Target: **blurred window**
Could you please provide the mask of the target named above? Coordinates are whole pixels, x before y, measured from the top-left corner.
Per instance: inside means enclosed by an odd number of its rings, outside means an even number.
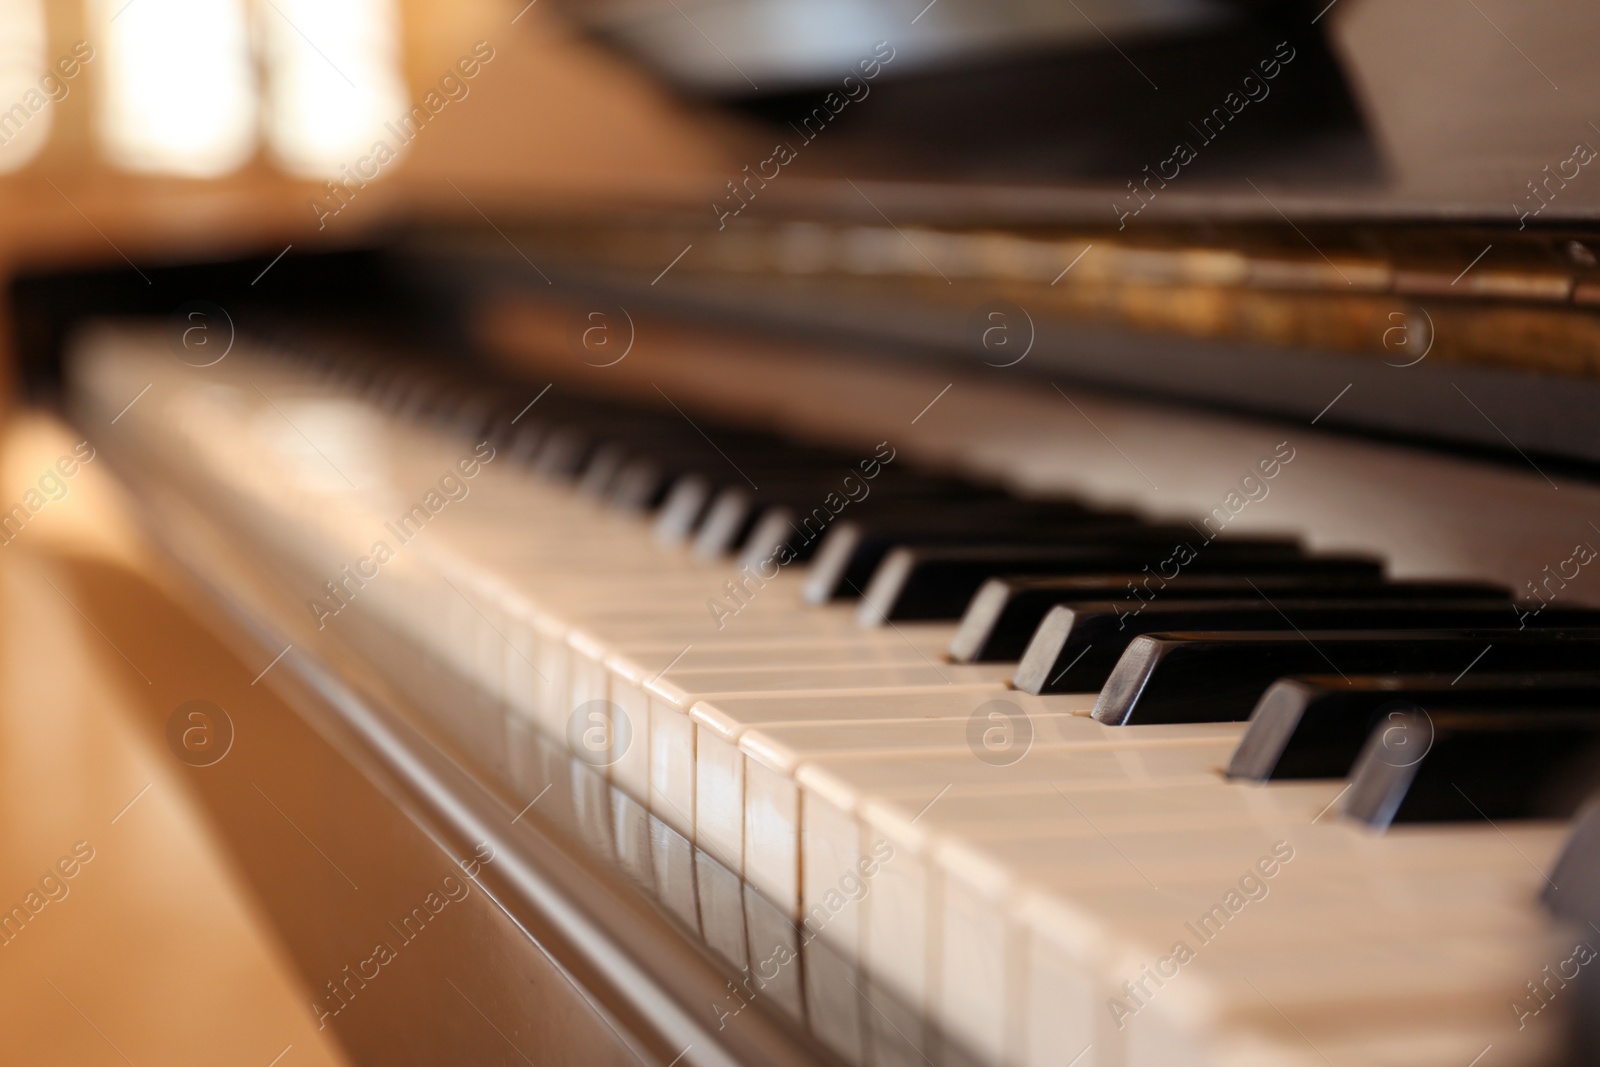
[[[91,40],[103,42],[97,127],[103,148],[114,163],[131,170],[205,177],[220,175],[241,166],[255,152],[257,100],[244,0],[91,0]]]
[[[45,24],[41,0],[0,0],[0,172],[14,170],[29,161],[44,145],[50,128],[52,96],[61,93],[53,84],[42,84],[47,72],[45,54]]]
[[[268,143],[277,161],[291,173],[310,178],[335,178],[340,167],[368,154],[376,140],[385,137],[384,123],[398,120],[410,106],[400,71],[397,17],[393,0],[261,0],[256,12],[266,61],[268,87],[265,128]]]

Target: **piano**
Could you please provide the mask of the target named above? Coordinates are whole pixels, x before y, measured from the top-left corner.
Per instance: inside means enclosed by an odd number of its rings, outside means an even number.
[[[1581,35],[1595,18],[1551,6],[1159,3],[968,7],[729,2],[562,5],[563,15],[703,109],[771,141],[709,196],[455,213],[410,206],[355,239],[119,268],[44,263],[11,286],[22,381],[114,473],[163,585],[188,617],[112,607],[120,633],[261,672],[178,709],[163,738],[291,957],[312,1021],[352,1062],[1063,1067],[1586,1064],[1600,1060],[1600,804],[1600,440],[1594,432],[1597,265]]]

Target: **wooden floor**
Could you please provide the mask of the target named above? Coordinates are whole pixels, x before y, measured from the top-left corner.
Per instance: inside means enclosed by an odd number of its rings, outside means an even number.
[[[237,676],[244,687],[254,671],[240,662],[218,662],[215,646],[208,646],[204,663],[187,663],[183,635],[168,628],[132,643],[101,609],[108,595],[161,597],[105,466],[91,460],[68,479],[45,479],[50,499],[0,551],[0,883],[0,967],[0,1028],[6,1064],[302,1066],[348,1062],[328,1031],[318,1032],[307,992],[189,792],[192,776],[223,769],[188,767],[164,744],[162,726],[183,698],[186,678],[195,698],[215,697],[216,676]],[[30,414],[0,423],[0,511],[28,501],[26,494],[76,442],[61,423]]]

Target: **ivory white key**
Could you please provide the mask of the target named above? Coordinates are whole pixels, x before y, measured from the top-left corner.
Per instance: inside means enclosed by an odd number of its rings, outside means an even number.
[[[857,665],[825,668],[667,672],[640,687],[648,702],[650,761],[650,797],[652,810],[670,822],[678,820],[692,833],[695,823],[696,799],[695,726],[688,713],[696,701],[717,696],[818,692],[854,693],[912,688],[932,691],[951,686],[1000,687],[1008,671],[991,667]],[[742,828],[736,824],[724,844],[736,869],[742,849]]]
[[[934,752],[956,753],[989,743],[991,732],[1008,729],[1007,722],[973,721],[991,702],[1000,701],[1009,713],[1026,706],[1029,739],[1018,742],[1020,753],[1036,742],[1042,748],[1064,743],[1114,743],[1120,734],[1081,715],[1093,697],[1034,697],[998,690],[959,691],[949,688],[927,693],[885,693],[866,696],[784,695],[756,699],[714,698],[698,701],[690,711],[697,728],[697,752],[702,782],[722,780],[717,792],[735,797],[726,812],[719,808],[722,835],[732,834],[733,816],[743,809],[745,875],[780,902],[798,904],[798,788],[793,782],[794,769],[809,758],[855,754],[866,758],[915,759]],[[1188,732],[1184,738],[1236,735],[1237,726],[1203,727]]]
[[[1003,792],[1043,781],[1062,780],[1113,786],[1142,781],[1201,782],[1215,780],[1215,769],[1232,749],[1230,741],[1202,740],[1168,748],[1153,748],[1148,751],[1097,746],[1066,747],[1041,751],[1011,765],[997,766],[978,761],[970,752],[915,760],[841,758],[817,759],[800,765],[794,776],[800,786],[801,864],[801,906],[806,917],[824,928],[824,935],[857,963],[862,957],[863,908],[843,908],[838,887],[844,879],[859,879],[867,867],[876,870],[895,855],[894,845],[879,835],[870,834],[859,820],[858,805],[869,796],[900,795],[933,807],[943,792],[965,786]],[[1130,764],[1124,760],[1131,751],[1138,758]]]
[[[628,741],[610,765],[612,779],[640,799],[649,798],[650,715],[645,683],[668,670],[725,670],[737,668],[789,668],[879,665],[905,667],[934,664],[948,628],[926,628],[909,642],[899,637],[868,639],[846,639],[819,633],[793,643],[768,640],[702,642],[677,642],[683,631],[668,630],[676,636],[669,641],[633,640],[619,646],[596,637],[593,630],[573,630],[567,638],[572,651],[568,668],[573,677],[584,674],[588,688],[582,697],[574,692],[567,698],[575,709],[584,699],[609,699],[627,725]]]
[[[1160,891],[1188,890],[1194,902],[1189,918],[1201,916],[1243,873],[1250,873],[1249,851],[1257,842],[1266,852],[1268,827],[1255,825],[1236,835],[1237,846],[1225,847],[1215,831],[1188,831],[1186,835],[1123,833],[1096,838],[1083,831],[1069,839],[1064,830],[1037,836],[947,842],[937,851],[944,923],[941,939],[944,1008],[968,1028],[968,1039],[993,1042],[1003,1038],[992,1030],[972,1032],[994,1016],[977,1011],[963,1021],[958,1014],[991,985],[971,978],[979,973],[1007,990],[998,1003],[1009,1006],[1028,1002],[1027,977],[1018,958],[1028,935],[1001,917],[1016,913],[1015,896],[1021,886],[1048,886],[1053,893],[1070,893],[1078,903],[1075,929],[1099,927],[1087,944],[1101,951],[1108,945],[1143,943],[1143,950],[1164,949],[1186,929],[1176,916],[1153,922],[1158,909],[1151,903],[1124,917],[1120,930],[1104,901],[1160,885]],[[1516,828],[1510,846],[1489,828],[1470,842],[1433,834],[1428,849],[1405,848],[1420,842],[1374,839],[1346,825],[1278,827],[1295,842],[1295,878],[1263,883],[1273,893],[1273,909],[1259,909],[1215,951],[1206,948],[1207,960],[1216,960],[1255,931],[1280,950],[1319,935],[1321,922],[1336,921],[1340,910],[1324,898],[1313,908],[1291,911],[1304,886],[1347,885],[1365,923],[1347,922],[1340,936],[1353,944],[1364,927],[1393,951],[1410,944],[1409,959],[1419,968],[1428,962],[1424,949],[1462,927],[1462,914],[1482,914],[1482,899],[1454,916],[1428,912],[1428,903],[1450,887],[1440,874],[1453,864],[1469,872],[1498,866],[1503,880],[1483,882],[1488,897],[1512,908],[1518,895],[1530,895],[1542,876],[1519,851],[1536,856],[1548,849],[1552,836],[1547,829]],[[1540,921],[1524,908],[1524,928],[1483,930],[1484,943],[1509,947],[1536,944]],[[1494,984],[1505,972],[1480,970],[1472,977],[1491,999],[1518,984]],[[1440,990],[1463,973],[1458,963],[1448,963],[1420,988]],[[1101,1015],[1098,1028],[1080,1036],[1094,1038],[1103,1055],[1117,1043]],[[1074,841],[1100,859],[1089,866],[1070,860],[1062,848]],[[1098,1001],[1107,1002],[1119,992],[1115,973],[1105,981]],[[1369,967],[1364,980],[1369,988],[1383,988],[1384,972]],[[1026,1032],[1027,1022],[1015,1016],[1007,1020],[1013,1033]],[[1096,964],[1085,962],[1078,981],[1091,981]],[[1407,989],[1397,984],[1386,996],[1403,1001]],[[1407,910],[1395,907],[1393,896],[1416,901]],[[1138,978],[1140,970],[1123,965],[1120,976]],[[1331,988],[1316,993],[1324,1004],[1334,1001]],[[1495,836],[1496,855],[1485,854],[1489,836]],[[1322,950],[1331,964],[1337,945]],[[1065,971],[1057,953],[1055,973]]]

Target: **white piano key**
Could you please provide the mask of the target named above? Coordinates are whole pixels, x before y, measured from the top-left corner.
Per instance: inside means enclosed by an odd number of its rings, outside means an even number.
[[[791,778],[797,760],[777,753],[773,746],[757,747],[755,756],[741,748],[747,732],[741,718],[763,720],[801,715],[828,716],[820,721],[812,743],[827,750],[873,748],[891,751],[912,748],[917,724],[905,719],[891,725],[857,719],[894,709],[903,715],[914,712],[933,722],[943,710],[964,728],[968,716],[985,695],[1003,692],[998,681],[963,682],[958,676],[947,686],[906,690],[887,689],[869,696],[845,696],[777,694],[770,699],[710,698],[698,700],[689,710],[696,727],[697,781],[704,795],[716,798],[699,816],[700,833],[735,860],[742,862],[747,847],[793,853],[797,845],[796,824],[790,823],[787,834],[770,820],[775,810],[793,811],[794,800],[767,795],[774,788],[785,788],[767,776],[761,780],[763,828],[753,836],[744,817],[745,801],[753,792],[746,784],[746,764],[755,757],[784,779]],[[742,868],[747,877],[788,901],[793,889],[780,889],[773,875],[745,862]],[[796,862],[787,855],[774,858],[780,870],[792,868]],[[948,748],[960,741],[946,731],[937,742]]]
[[[743,762],[745,781],[743,804],[743,845],[745,877],[773,902],[793,917],[800,914],[800,850],[798,846],[800,823],[800,796],[792,778],[746,758]]]
[[[690,839],[695,835],[695,793],[696,779],[694,758],[695,746],[694,724],[674,706],[649,695],[643,695],[648,707],[649,783],[649,806],[651,811]]]
[[[1008,766],[983,764],[969,752],[904,761],[880,759],[823,758],[800,765],[795,776],[803,791],[801,802],[802,910],[810,914],[839,879],[855,874],[856,865],[871,858],[873,847],[900,859],[892,843],[860,822],[857,807],[864,795],[898,791],[910,794],[931,810],[946,790],[965,785],[996,789],[1052,780],[1081,781],[1105,787],[1164,779],[1209,782],[1232,749],[1230,742],[1204,738],[1164,749],[1136,750],[1140,759],[1131,763],[1122,758],[1129,752],[1107,746],[1045,747]],[[892,964],[886,976],[909,1002],[925,998],[936,1009],[933,1019],[983,1054],[999,1052],[1004,1033],[1004,1016],[995,1017],[967,1004],[955,1005],[956,1018],[946,1018],[946,990],[937,984],[938,974],[920,974]],[[868,948],[863,935],[864,915],[878,902],[869,900],[866,908],[849,909],[846,923],[831,925],[826,934],[853,960],[865,959]],[[938,973],[950,972],[949,944],[938,943]],[[941,905],[947,911],[953,904],[947,898]]]
[[[577,709],[591,702],[605,703],[611,694],[604,662],[604,646],[583,630],[572,630],[566,636],[569,651],[567,710],[569,716],[576,713]],[[563,728],[563,737],[568,732]]]
[[[695,762],[696,802],[695,837],[698,844],[718,857],[721,861],[746,878],[744,836],[745,760],[740,750],[701,730],[696,735]]]
[[[918,759],[934,754],[957,754],[966,749],[970,708],[999,690],[970,690],[961,694],[942,689],[936,692],[883,694],[881,698],[852,698],[852,706],[877,705],[865,712],[921,708],[929,718],[913,720],[776,723],[758,728],[728,731],[729,704],[713,699],[696,704],[700,781],[728,799],[715,816],[700,820],[720,835],[730,835],[742,825],[745,876],[781,901],[794,900],[795,884],[791,873],[799,866],[798,786],[793,777],[802,762],[813,758]],[[698,719],[700,709],[713,709],[714,715]],[[952,711],[948,720],[935,717],[940,710]],[[727,739],[730,732],[739,738],[737,747]],[[756,702],[744,701],[741,710]]]
[[[628,678],[623,678],[620,685],[616,680],[611,658],[607,658],[609,696],[618,713],[627,722],[628,736],[627,742],[608,769],[613,783],[647,806],[651,806],[651,729],[650,698],[641,685]]]
[[[785,668],[768,670],[670,671],[646,681],[641,688],[649,695],[650,809],[688,834],[695,832],[696,737],[688,711],[697,700],[708,697],[808,691],[849,693],[861,690],[926,687],[964,684],[992,685],[999,671],[987,668],[846,665],[841,667]],[[619,675],[613,675],[614,692],[627,685]]]
[[[751,639],[723,633],[708,641],[692,643],[634,638],[609,652],[612,661],[627,660],[652,673],[670,663],[681,670],[805,667],[825,662],[841,665],[882,663],[887,665],[942,663],[944,650],[954,629],[943,624],[921,624],[903,627],[901,633],[870,631],[790,635]]]
[[[1238,978],[1224,987],[1207,983],[1217,1015],[1201,1023],[1174,1013],[1159,997],[1127,1022],[1127,1067],[1149,1067],[1170,1062],[1174,1047],[1186,1049],[1182,1062],[1230,1063],[1240,1048],[1310,1050],[1324,1061],[1343,1066],[1396,1060],[1401,1049],[1413,1057],[1405,1062],[1443,1066],[1479,1059],[1492,1045],[1497,1063],[1549,1064],[1560,1027],[1518,1029],[1508,1003],[1515,990],[1477,987],[1461,977],[1495,971],[1517,973],[1539,962],[1529,954],[1530,942],[1480,952],[1410,944],[1402,950],[1342,951],[1334,958],[1240,958]],[[1328,997],[1315,1003],[1290,1001],[1285,993],[1310,970],[1320,971]],[[1194,985],[1173,983],[1173,992],[1187,997]],[[1369,1059],[1375,1048],[1390,1049],[1385,1058]],[[1348,981],[1362,995],[1350,999]]]
[[[1417,961],[1431,943],[1469,927],[1486,942],[1525,944],[1536,941],[1545,921],[1527,905],[1541,876],[1517,851],[1542,858],[1557,835],[1545,828],[1513,827],[1515,849],[1490,828],[1477,828],[1476,841],[1427,839],[1433,856],[1417,858],[1410,849],[1341,825],[1294,828],[1297,854],[1279,881],[1267,880],[1269,894],[1246,926],[1226,928],[1227,940],[1204,948],[1208,962],[1261,938],[1276,952],[1290,945],[1289,970],[1312,974],[1309,996],[1327,1003],[1333,993],[1292,945],[1327,939],[1321,953],[1369,937]],[[947,870],[947,892],[978,914],[1014,914],[1028,930],[1029,958],[1013,960],[1006,971],[1013,990],[1035,1004],[1043,994],[1030,983],[1078,988],[1093,981],[1108,946],[1140,944],[1143,955],[1111,967],[1099,1004],[1118,994],[1117,981],[1138,975],[1137,963],[1161,956],[1170,940],[1186,934],[1183,922],[1203,913],[1229,886],[1228,861],[1238,867],[1239,848],[1219,866],[1215,834],[1194,843],[1203,862],[1181,879],[1152,859],[1181,851],[1170,841],[1142,849],[1138,834],[1118,834],[1116,860],[1106,854],[1099,875],[1079,865],[1028,864],[1022,857],[1038,854],[1045,840],[1005,842],[1005,854],[992,860],[967,853],[962,863]],[[1492,897],[1498,884],[1497,908],[1473,900],[1456,912],[1442,903],[1467,892],[1462,878],[1439,873],[1437,858],[1453,851],[1457,863],[1479,867],[1491,836],[1500,847],[1500,880],[1478,877]],[[1004,945],[975,930],[964,911],[947,912],[947,931],[970,947]],[[1064,1017],[1036,1017],[1024,1021],[1020,1044],[1037,1050],[1040,1031],[1058,1034],[1069,1021]],[[1108,1016],[1101,1014],[1096,1033],[1075,1032],[1071,1039],[1091,1038],[1104,1056],[1122,1036],[1105,1032]],[[1415,996],[1403,987],[1384,986],[1381,966],[1360,980],[1398,1002]],[[1181,890],[1196,898],[1195,907],[1153,920]],[[1106,901],[1153,898],[1121,914]],[[1498,917],[1489,927],[1469,920],[1488,911]],[[1196,988],[1187,981],[1205,968],[1184,967],[1184,988]],[[1359,854],[1376,850],[1393,853],[1366,863]],[[1148,874],[1162,886],[1153,891],[1141,881]],[[1375,881],[1368,872],[1375,867],[1391,873]],[[1037,887],[1017,897],[1011,896],[1022,883]],[[1341,839],[1350,847],[1322,854]],[[1449,982],[1437,977],[1427,984],[1440,989]],[[1326,890],[1343,879],[1343,893]],[[1416,901],[1409,907],[1396,907],[1396,899]],[[1170,1006],[1183,998],[1159,996]],[[1407,874],[1407,867],[1425,873],[1422,878]],[[983,849],[994,852],[992,838]]]
[[[650,714],[645,684],[669,668],[680,671],[744,669],[834,665],[868,665],[913,666],[927,662],[927,646],[946,640],[944,627],[926,637],[922,649],[898,639],[892,642],[846,642],[831,638],[817,638],[801,645],[771,641],[718,643],[710,647],[651,641],[631,641],[616,650],[589,633],[568,636],[574,655],[572,671],[578,671],[580,657],[592,662],[603,653],[603,668],[609,680],[608,697],[628,719],[632,733],[629,750],[621,754],[611,768],[612,780],[641,799],[649,799]]]
[[[1218,803],[1241,800],[1239,792],[1209,780],[1195,785],[1108,789],[1075,789],[1069,784],[1033,783],[1033,792],[994,793],[965,787],[949,789],[930,807],[925,797],[871,800],[861,805],[860,816],[869,828],[895,846],[895,863],[884,865],[873,899],[868,903],[864,950],[868,968],[903,996],[920,1002],[927,997],[926,978],[933,970],[942,925],[933,919],[938,915],[940,882],[932,853],[936,842],[949,838],[1024,836],[1047,848],[1050,834],[1116,833],[1131,828],[1203,828],[1225,825],[1253,825],[1263,817],[1248,803]],[[1310,821],[1338,793],[1338,784],[1314,783],[1292,787],[1295,795],[1278,816]]]

